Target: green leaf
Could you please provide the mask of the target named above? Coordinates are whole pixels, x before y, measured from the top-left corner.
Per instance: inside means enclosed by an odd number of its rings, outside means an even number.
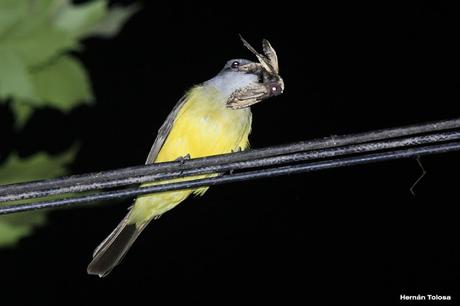
[[[59,176],[66,174],[66,165],[74,159],[78,147],[74,146],[67,151],[56,156],[51,156],[45,153],[38,153],[27,158],[20,158],[15,154],[11,154],[7,160],[0,166],[0,185],[48,178]],[[36,226],[44,224],[45,220],[45,212],[41,211],[39,212],[31,212],[0,216],[0,247],[14,246],[20,239],[30,234]]]
[[[65,111],[69,111],[78,104],[91,102],[93,98],[91,87],[87,74],[83,66],[74,57],[62,55],[40,69],[29,71],[15,54],[0,50],[0,99],[4,99],[13,98],[12,109],[17,117],[16,123],[17,127],[21,127],[29,117],[34,107],[41,106],[50,106]]]
[[[8,50],[20,56],[25,65],[31,67],[35,67],[39,65],[45,64],[53,57],[70,50],[76,50],[78,47],[78,42],[70,35],[64,32],[57,30],[46,24],[38,24],[35,28],[31,30],[24,36],[10,36],[3,41],[0,41],[0,49]]]
[[[82,4],[73,4],[71,0],[0,0],[0,102],[8,100],[13,103],[12,109],[18,117],[17,127],[21,127],[26,121],[34,108],[45,105],[68,111],[80,103],[91,102],[93,96],[87,75],[80,63],[70,56],[66,55],[68,51],[80,49],[79,40],[92,35],[107,37],[115,35],[130,16],[139,10],[139,6],[134,5],[123,7],[108,8],[108,0],[99,0],[89,1]]]
[[[13,152],[4,163],[0,167],[0,185],[15,183],[33,180],[44,179],[62,175],[66,172],[66,165],[73,161],[77,148],[75,146],[56,156],[51,156],[43,152],[37,153],[27,158],[21,158]]]
[[[55,56],[67,50],[72,50],[78,48],[78,42],[77,37],[66,32],[54,26],[52,22],[55,14],[59,7],[64,2],[59,0],[36,1],[30,0],[19,0],[17,9],[19,13],[20,18],[14,21],[4,32],[0,37],[0,49],[7,50],[16,54],[21,58],[28,67],[40,65],[45,63]],[[5,12],[1,14],[5,17]],[[26,5],[22,4],[26,1]]]
[[[106,38],[112,37],[118,34],[121,29],[128,19],[134,14],[140,10],[141,6],[135,4],[128,6],[124,7],[118,6],[111,8],[107,15],[94,26],[87,34],[87,36],[98,36]]]
[[[54,61],[31,75],[32,82],[36,93],[36,100],[45,102],[44,104],[57,108],[63,111],[68,111],[80,103],[89,102],[93,99],[92,93],[89,81],[85,70],[77,60],[70,56],[61,56]]]
[[[46,218],[46,214],[43,212],[23,212],[25,213],[20,213],[3,216],[0,216],[0,247],[12,247],[16,245],[18,241],[22,238],[30,235],[35,227],[45,224]]]
[[[0,3],[0,37],[12,27],[16,23],[23,17],[25,10],[26,12],[26,7],[27,3],[25,1],[11,0],[2,0]]]
[[[13,97],[31,99],[35,97],[34,85],[33,85],[27,68],[24,63],[16,53],[0,49],[0,99],[6,99]]]
[[[96,1],[89,2],[82,4],[74,5],[69,1],[63,1],[63,3],[55,14],[53,22],[57,28],[68,33],[73,36],[79,37],[89,30],[103,18],[107,13],[107,1],[98,0]]]
[[[18,129],[22,128],[30,117],[33,111],[33,107],[29,104],[21,102],[17,100],[16,101],[15,103],[11,103],[11,107],[15,115],[15,120],[14,124],[16,129]]]

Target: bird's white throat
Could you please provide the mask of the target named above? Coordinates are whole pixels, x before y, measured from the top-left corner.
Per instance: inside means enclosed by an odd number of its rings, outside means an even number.
[[[238,89],[243,88],[254,82],[258,82],[258,76],[253,74],[249,74],[238,72],[228,71],[219,74],[213,78],[209,80],[204,83],[205,86],[212,86],[216,88],[223,97],[228,98],[234,91]]]

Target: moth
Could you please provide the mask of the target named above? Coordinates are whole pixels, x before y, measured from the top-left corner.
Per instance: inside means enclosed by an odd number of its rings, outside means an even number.
[[[258,59],[259,63],[253,63],[245,65],[240,68],[244,71],[249,72],[256,72],[262,76],[260,82],[233,92],[227,102],[227,107],[233,109],[241,109],[262,101],[268,98],[282,94],[284,90],[284,82],[279,73],[279,69],[278,58],[276,52],[267,39],[262,39],[263,54],[258,53],[241,35],[240,37],[245,47],[249,49]]]

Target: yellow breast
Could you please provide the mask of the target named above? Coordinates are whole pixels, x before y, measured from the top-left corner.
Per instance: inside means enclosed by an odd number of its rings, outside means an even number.
[[[191,158],[195,158],[226,153],[240,149],[244,150],[249,146],[248,138],[251,128],[251,113],[249,109],[233,110],[226,108],[224,99],[216,90],[209,88],[195,87],[188,94],[187,100],[178,113],[172,128],[163,145],[155,161],[159,162],[174,161],[189,154]],[[184,200],[192,193],[203,194],[208,188],[204,187],[193,190],[184,190],[158,193],[137,198],[130,216],[130,222],[141,224],[171,209]],[[199,178],[213,176],[212,174],[195,177]],[[186,179],[180,178],[169,181],[182,181]],[[157,184],[150,183],[143,186]]]
[[[189,93],[187,101],[179,112],[171,130],[164,144],[157,157],[156,162],[171,161],[188,154],[193,158],[219,154],[228,153],[239,148],[244,149],[248,146],[248,137],[251,127],[251,114],[249,109],[233,110],[225,107],[225,102],[216,90],[210,88],[196,87]]]

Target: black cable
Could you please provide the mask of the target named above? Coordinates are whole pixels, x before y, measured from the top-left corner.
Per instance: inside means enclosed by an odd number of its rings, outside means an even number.
[[[87,191],[157,181],[180,177],[212,173],[219,173],[261,167],[265,167],[293,163],[310,160],[321,159],[365,152],[370,152],[401,147],[406,147],[434,143],[456,140],[460,139],[460,131],[452,131],[425,135],[408,137],[396,139],[332,148],[311,151],[299,153],[285,154],[280,156],[266,157],[243,161],[233,162],[201,167],[182,169],[182,165],[172,168],[172,172],[160,172],[154,171],[156,165],[146,166],[154,172],[131,177],[113,178],[99,181],[91,180],[75,185],[69,186],[65,185],[43,190],[42,189],[23,192],[21,189],[17,189],[10,193],[0,196],[0,202],[20,200],[67,193],[71,193]],[[93,178],[91,173],[88,177]],[[189,161],[184,161],[184,165],[188,162]]]
[[[460,128],[460,119],[454,119],[394,128],[386,129],[356,134],[340,136],[335,136],[300,142],[294,144],[272,147],[210,157],[200,158],[184,162],[180,161],[131,167],[127,168],[81,175],[77,175],[47,180],[23,183],[0,186],[0,196],[2,196],[62,188],[76,186],[84,184],[95,184],[109,180],[171,172],[180,171],[202,167],[213,166],[229,163],[243,162],[255,159],[275,156],[292,153],[329,148],[353,144],[358,144],[367,142],[438,131],[457,128]]]
[[[13,205],[0,207],[0,215],[47,208],[54,208],[103,200],[116,199],[138,196],[152,193],[183,189],[192,189],[205,186],[211,186],[226,183],[284,175],[301,173],[361,164],[405,158],[456,151],[460,150],[460,141],[444,144],[437,144],[426,146],[406,149],[402,149],[385,152],[354,156],[350,157],[331,160],[305,163],[297,165],[293,165],[277,167],[270,169],[257,170],[234,174],[229,174],[216,177],[186,181],[177,182],[158,185],[105,192],[79,197],[75,197],[31,203],[32,204]]]

